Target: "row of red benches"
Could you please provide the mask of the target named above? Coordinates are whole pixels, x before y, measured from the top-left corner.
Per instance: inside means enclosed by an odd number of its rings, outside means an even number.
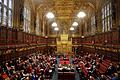
[[[97,72],[98,75],[105,74],[109,66],[111,61],[106,59],[105,61],[104,59],[102,63],[100,63],[100,68],[99,69],[95,69],[98,71]],[[80,64],[82,70],[85,75],[85,77],[87,77],[89,72],[89,69],[88,71],[83,63]]]
[[[100,63],[100,67],[101,68],[97,69],[98,74],[105,74],[109,66],[111,61],[106,59],[105,61],[104,59],[102,63]]]

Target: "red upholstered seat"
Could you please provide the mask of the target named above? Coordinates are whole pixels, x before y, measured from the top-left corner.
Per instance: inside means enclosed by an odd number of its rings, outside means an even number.
[[[104,74],[106,71],[106,69],[101,63],[100,68],[99,70],[98,70],[100,74]]]
[[[60,64],[64,64],[64,61],[60,61]]]
[[[66,64],[70,64],[70,61],[66,61]]]
[[[88,71],[85,67],[82,69],[85,75],[86,78],[88,75]]]

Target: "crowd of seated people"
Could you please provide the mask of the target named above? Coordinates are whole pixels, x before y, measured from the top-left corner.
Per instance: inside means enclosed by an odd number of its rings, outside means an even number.
[[[114,65],[113,64],[110,60],[106,59],[105,56],[96,54],[91,54],[87,53],[83,56],[78,55],[73,57],[73,64],[77,65],[76,66],[76,69],[79,74],[81,79],[88,80],[88,79],[91,80],[95,80],[96,78],[102,80],[120,80],[118,74],[118,73],[120,70],[120,68],[118,64],[117,67]]]
[[[3,65],[0,65],[0,80],[40,80],[49,79],[51,78],[54,71],[55,70],[56,58],[55,56],[45,55],[40,54],[36,54],[34,55],[30,55],[27,57],[26,58],[26,59],[19,58],[19,59],[13,61],[7,62]]]
[[[40,53],[39,54],[29,55],[27,57],[23,58],[19,58],[15,60],[7,62],[2,65],[0,65],[0,80],[39,80],[50,79],[52,77],[54,70],[55,72],[56,62],[56,56],[54,55],[44,55]],[[120,65],[119,63],[116,67],[109,59],[105,58],[105,56],[96,54],[91,54],[87,53],[83,56],[77,55],[73,56],[73,64],[68,64],[64,63],[65,64],[60,64],[58,65],[58,69],[63,71],[74,72],[74,68],[75,69],[73,65],[74,64],[76,67],[77,72],[79,73],[80,77],[81,80],[95,80],[97,77],[100,80],[120,80],[119,77],[120,69]],[[69,59],[65,58],[67,59],[64,59],[64,56],[62,60],[67,60]]]

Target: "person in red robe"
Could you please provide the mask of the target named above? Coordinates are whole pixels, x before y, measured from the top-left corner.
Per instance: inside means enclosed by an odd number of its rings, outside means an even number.
[[[7,72],[3,72],[2,77],[3,80],[10,80],[7,74],[5,73]]]

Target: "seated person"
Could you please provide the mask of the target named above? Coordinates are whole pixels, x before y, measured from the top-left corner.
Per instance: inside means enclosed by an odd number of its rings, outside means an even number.
[[[9,80],[9,78],[5,71],[2,73],[2,80]]]
[[[114,73],[116,72],[116,68],[114,67],[112,63],[110,63],[110,65],[107,70],[107,74],[110,76]]]
[[[90,66],[91,65],[87,62],[85,65],[85,67],[89,68]]]
[[[116,70],[119,74],[120,72],[120,67],[119,63],[116,67]]]
[[[120,80],[117,73],[114,73],[113,76],[112,80]]]
[[[107,76],[106,78],[105,75],[101,75],[100,80],[107,80]]]
[[[98,69],[100,68],[100,64],[98,62],[96,65],[97,70]]]
[[[89,80],[94,80],[96,79],[92,76],[90,76]]]
[[[2,75],[0,73],[0,80],[2,80]]]

